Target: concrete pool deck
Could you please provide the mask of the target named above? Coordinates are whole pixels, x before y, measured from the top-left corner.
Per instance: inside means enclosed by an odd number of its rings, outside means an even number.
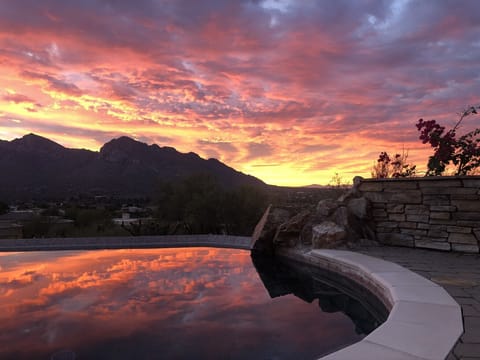
[[[480,359],[480,255],[444,252],[400,247],[378,246],[373,247],[363,247],[354,251],[396,263],[422,276],[443,287],[455,300],[461,306],[464,326],[464,332],[446,360],[469,360]],[[442,327],[448,327],[449,323],[445,323]]]

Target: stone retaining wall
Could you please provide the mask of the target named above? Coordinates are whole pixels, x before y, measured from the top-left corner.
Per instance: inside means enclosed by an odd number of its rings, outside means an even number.
[[[396,179],[363,179],[358,186],[360,193],[372,202],[372,216],[378,241],[383,244],[435,249],[449,251],[479,253],[480,235],[480,176],[470,176],[468,177],[435,177]]]

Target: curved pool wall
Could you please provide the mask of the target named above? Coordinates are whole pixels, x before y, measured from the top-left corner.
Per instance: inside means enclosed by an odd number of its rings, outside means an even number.
[[[278,249],[277,255],[333,271],[349,278],[368,289],[379,298],[390,312],[387,321],[359,342],[323,357],[322,360],[356,360],[361,359],[404,360],[424,359],[433,360],[445,359],[463,332],[461,307],[443,288],[399,265],[365,255],[343,250],[325,250],[297,251]]]
[[[324,268],[284,258],[259,256],[253,252],[251,259],[263,284],[272,299],[291,294],[309,303],[316,302],[322,312],[331,313],[341,312],[350,318],[355,325],[355,332],[363,337],[369,334],[386,321],[389,312],[383,303],[367,289],[348,278]],[[357,339],[336,349],[340,349],[361,340]],[[319,355],[327,354],[335,350],[333,349],[328,352]]]

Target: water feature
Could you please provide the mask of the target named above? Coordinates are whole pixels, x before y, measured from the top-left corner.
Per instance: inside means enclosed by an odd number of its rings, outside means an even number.
[[[317,275],[301,269],[294,270],[288,265],[274,264],[270,260],[254,259],[257,272],[248,251],[210,248],[34,252],[28,253],[0,253],[0,359],[184,359],[197,358],[220,359],[313,359],[359,340],[381,322],[382,317],[365,310],[356,300],[346,296],[327,283],[322,283]]]

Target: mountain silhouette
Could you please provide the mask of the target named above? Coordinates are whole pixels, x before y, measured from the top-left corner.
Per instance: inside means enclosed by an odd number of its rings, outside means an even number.
[[[0,200],[25,200],[47,198],[59,198],[81,194],[100,194],[124,197],[147,197],[153,194],[160,181],[170,181],[198,174],[207,174],[213,177],[225,188],[231,188],[243,185],[266,186],[263,182],[255,177],[243,174],[215,159],[206,160],[193,153],[181,153],[171,147],[161,147],[157,145],[149,145],[124,136],[110,141],[103,145],[99,152],[82,149],[70,149],[43,137],[33,134],[28,134],[21,138],[10,141],[0,140]]]

